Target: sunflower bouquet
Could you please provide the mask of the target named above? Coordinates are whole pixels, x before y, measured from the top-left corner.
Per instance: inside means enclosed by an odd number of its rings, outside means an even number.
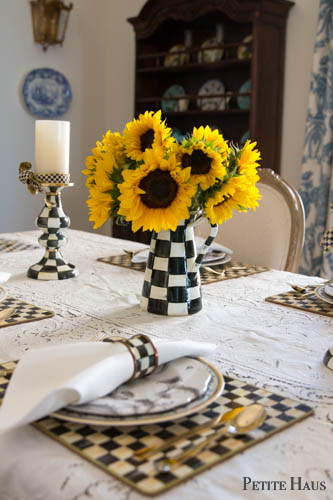
[[[133,232],[141,229],[159,232],[161,230],[176,230],[179,220],[186,220],[194,213],[206,217],[211,224],[220,224],[232,217],[233,210],[242,211],[256,209],[260,195],[258,189],[255,185],[259,178],[257,171],[261,154],[255,147],[257,143],[248,141],[240,148],[227,142],[217,130],[212,130],[209,126],[196,128],[178,144],[172,136],[172,131],[161,118],[161,111],[153,112],[146,112],[127,124],[122,134],[108,132],[92,151],[93,155],[87,158],[84,173],[87,177],[86,183],[90,194],[87,202],[90,213],[90,220],[94,222],[94,229],[98,228],[110,218],[114,218],[117,223],[131,222]]]

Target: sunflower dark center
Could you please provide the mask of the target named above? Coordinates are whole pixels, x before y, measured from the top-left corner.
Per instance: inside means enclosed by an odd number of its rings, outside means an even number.
[[[150,129],[145,132],[145,133],[141,135],[140,140],[141,151],[144,152],[147,148],[151,148],[153,144],[154,138],[154,130]]]
[[[178,183],[173,179],[168,171],[163,171],[157,168],[155,171],[151,172],[141,180],[139,186],[145,193],[140,195],[143,203],[149,208],[167,208],[176,197],[178,190]]]
[[[218,207],[222,205],[231,198],[233,197],[229,194],[226,195],[224,195],[222,201],[215,205],[215,207]]]
[[[210,171],[211,167],[211,159],[203,151],[199,150],[194,150],[191,155],[187,154],[187,153],[183,155],[182,162],[182,166],[183,168],[191,166],[191,173],[194,175],[201,175],[206,174]]]

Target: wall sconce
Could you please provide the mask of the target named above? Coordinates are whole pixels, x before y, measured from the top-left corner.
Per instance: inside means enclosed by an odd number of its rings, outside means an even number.
[[[49,45],[62,44],[64,40],[69,17],[73,4],[71,3],[67,6],[60,0],[30,0],[33,27],[34,41],[42,45],[45,52]]]

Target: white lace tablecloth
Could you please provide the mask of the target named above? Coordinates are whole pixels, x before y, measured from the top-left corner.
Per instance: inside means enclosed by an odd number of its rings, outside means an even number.
[[[69,242],[63,249],[63,256],[79,268],[80,276],[75,279],[53,282],[34,281],[26,278],[27,268],[38,261],[44,253],[42,249],[0,254],[0,270],[13,273],[8,285],[10,295],[52,310],[57,314],[50,319],[0,329],[0,362],[19,358],[26,350],[51,343],[74,342],[90,339],[98,332],[125,336],[142,332],[156,338],[160,336],[172,339],[188,338],[216,343],[219,349],[211,361],[225,374],[234,376],[314,406],[316,414],[263,442],[160,496],[165,500],[242,499],[333,499],[333,373],[322,364],[323,355],[333,344],[333,319],[265,302],[265,297],[288,290],[288,281],[301,285],[320,283],[320,279],[273,270],[255,275],[203,286],[203,310],[192,317],[162,317],[143,312],[138,306],[144,273],[98,262],[97,258],[119,253],[123,249],[139,248],[140,244],[84,232],[68,230]],[[136,500],[144,497],[30,426],[0,436],[0,500]],[[246,475],[257,481],[290,481],[291,476],[302,477],[302,482],[325,481],[326,491],[264,491],[243,490],[243,479]],[[2,238],[18,239],[23,242],[35,244],[40,231],[2,234]]]

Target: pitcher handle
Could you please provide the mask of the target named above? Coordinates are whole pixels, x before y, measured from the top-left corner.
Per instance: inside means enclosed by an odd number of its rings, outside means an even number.
[[[203,259],[205,255],[209,249],[215,238],[217,234],[218,230],[218,224],[210,224],[211,228],[211,230],[209,235],[200,249],[194,263],[193,270],[190,272],[197,272],[199,269],[201,265]]]

